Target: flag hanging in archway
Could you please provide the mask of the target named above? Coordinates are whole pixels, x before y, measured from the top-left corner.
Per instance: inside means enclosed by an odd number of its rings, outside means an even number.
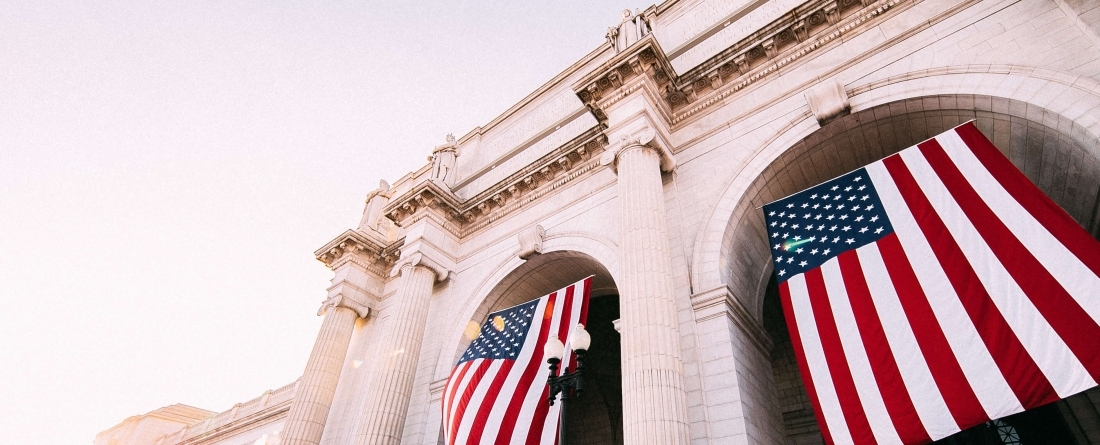
[[[547,379],[550,371],[543,357],[543,346],[552,334],[564,342],[567,351],[571,350],[569,337],[578,323],[586,323],[590,288],[592,276],[535,300],[489,314],[478,334],[453,369],[444,390],[442,401],[444,436],[448,445],[498,444],[503,445],[553,445],[557,442],[559,403],[549,406]],[[561,369],[567,369],[573,360],[571,351],[562,358]]]
[[[1100,244],[1020,172],[969,122],[882,160],[764,207],[769,240],[784,311],[802,376],[826,441],[838,444],[924,444],[984,422],[1064,398],[1097,385],[1100,374]]]

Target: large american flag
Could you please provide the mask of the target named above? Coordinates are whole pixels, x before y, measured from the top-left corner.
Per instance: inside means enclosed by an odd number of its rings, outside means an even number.
[[[768,235],[785,315],[801,372],[825,440],[838,444],[923,444],[994,419],[1045,404],[1095,386],[1100,375],[1100,245],[1069,216],[1026,179],[970,122],[887,158],[764,207]]]
[[[568,336],[577,324],[586,322],[591,276],[562,289],[526,303],[489,314],[479,333],[462,356],[450,375],[443,394],[443,424],[446,443],[452,445],[495,444],[552,445],[557,442],[559,403],[549,406],[547,380],[549,369],[543,358],[543,346],[551,335],[555,335],[565,343],[567,351],[571,350]],[[561,369],[569,369],[572,352],[562,358]]]

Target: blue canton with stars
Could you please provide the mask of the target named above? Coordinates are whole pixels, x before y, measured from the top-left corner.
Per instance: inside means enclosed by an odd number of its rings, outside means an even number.
[[[496,359],[516,359],[529,331],[537,305],[541,299],[536,299],[523,304],[489,314],[486,321],[481,327],[479,335],[470,345],[459,361],[459,365],[464,362],[481,358]]]
[[[763,207],[777,281],[781,283],[792,277],[817,267],[842,253],[876,241],[893,232],[892,226],[883,208],[879,197],[864,168],[862,168]]]

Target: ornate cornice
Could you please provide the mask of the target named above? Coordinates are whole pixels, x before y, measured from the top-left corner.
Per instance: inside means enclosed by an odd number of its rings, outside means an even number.
[[[330,268],[334,270],[350,262],[360,266],[379,277],[386,277],[390,268],[400,255],[400,248],[404,240],[400,239],[388,244],[355,230],[348,230],[314,252],[316,258]]]
[[[574,91],[597,119],[606,123],[606,108],[637,90],[647,90],[671,125],[677,124],[782,68],[802,58],[907,0],[827,0],[812,0],[802,5],[680,76],[674,70],[652,34],[642,39],[626,51],[615,56],[574,85]]]
[[[463,201],[444,187],[433,181],[424,181],[400,196],[392,199],[382,213],[400,226],[407,226],[426,218],[432,219],[455,236],[462,237],[486,223],[491,215],[494,219],[511,212],[532,201],[531,197],[543,196],[547,190],[561,186],[556,178],[576,178],[574,174],[605,149],[607,142],[602,126],[596,126],[478,194]],[[424,209],[435,209],[425,213]]]

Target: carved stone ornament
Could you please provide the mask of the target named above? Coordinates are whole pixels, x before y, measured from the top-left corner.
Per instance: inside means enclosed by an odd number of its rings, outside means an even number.
[[[530,259],[531,257],[542,252],[542,245],[545,235],[545,231],[541,225],[535,225],[520,232],[517,236],[520,247],[518,257],[524,260]]]
[[[367,318],[369,315],[373,306],[371,303],[360,302],[350,298],[345,297],[340,293],[335,295],[331,295],[323,301],[321,306],[318,311],[317,315],[321,316],[325,314],[330,310],[337,307],[344,307],[352,310],[361,318]]]
[[[807,101],[812,112],[821,126],[838,117],[846,115],[850,113],[850,105],[849,98],[842,84],[835,78],[831,78],[809,89],[805,94]]]
[[[436,276],[436,281],[441,282],[445,281],[452,275],[452,271],[444,267],[438,262],[431,259],[420,252],[416,252],[404,258],[398,260],[391,271],[391,276],[395,277],[400,275],[403,268],[407,266],[411,267],[422,266],[431,270]]]
[[[658,137],[656,130],[651,127],[647,126],[640,130],[627,134],[622,135],[619,142],[615,147],[604,152],[600,159],[601,165],[608,166],[617,173],[617,162],[619,154],[625,149],[634,146],[646,146],[654,149],[660,154],[660,167],[663,172],[670,172],[676,169],[676,161],[671,151],[662,138]]]

